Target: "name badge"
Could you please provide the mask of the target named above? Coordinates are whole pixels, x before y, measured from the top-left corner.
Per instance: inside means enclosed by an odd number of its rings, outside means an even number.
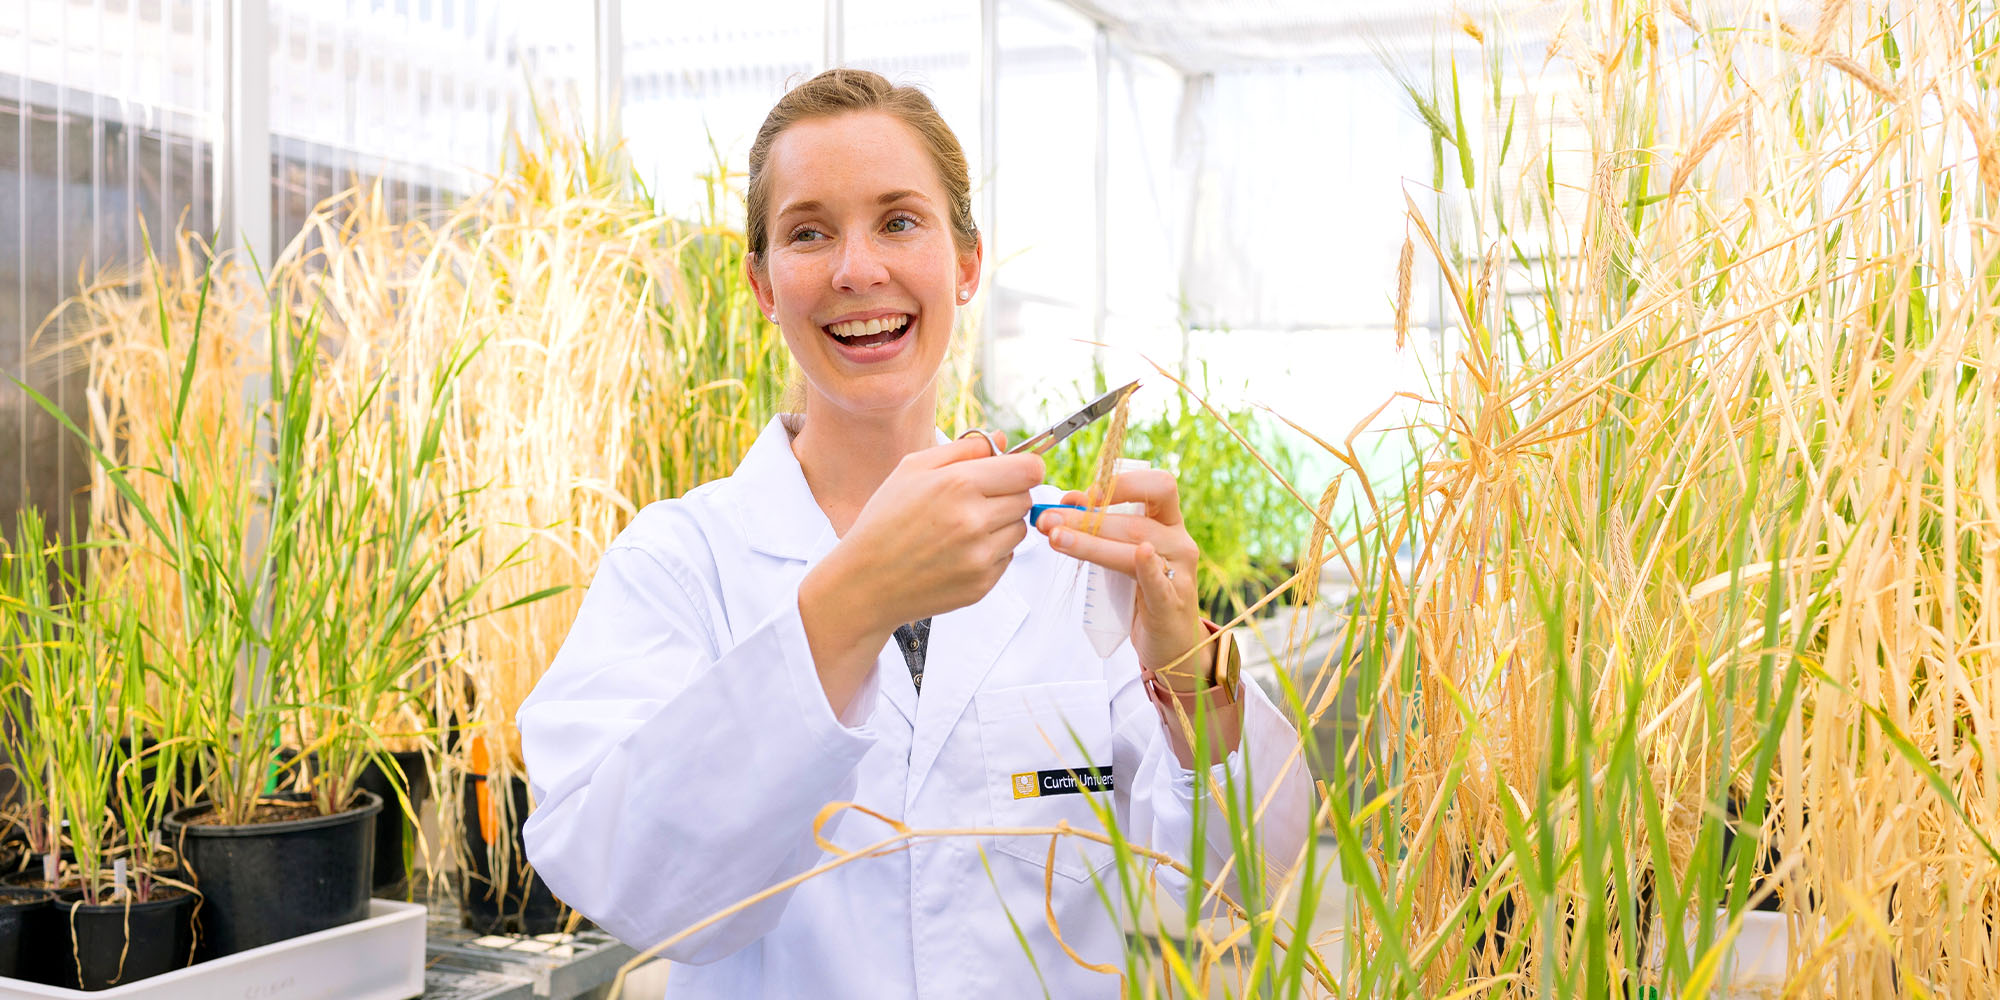
[[[1011,776],[1014,799],[1113,790],[1114,786],[1112,770],[1108,767],[1096,768],[1070,768],[1017,773]]]

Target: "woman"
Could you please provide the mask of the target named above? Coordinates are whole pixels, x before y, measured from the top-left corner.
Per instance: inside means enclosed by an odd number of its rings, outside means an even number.
[[[518,716],[537,808],[525,826],[529,857],[557,895],[632,946],[649,947],[824,861],[813,821],[829,803],[850,801],[917,828],[1072,826],[1101,831],[1092,806],[1107,803],[1128,838],[1185,858],[1198,790],[1180,711],[1205,701],[1214,745],[1233,749],[1212,777],[1251,783],[1268,801],[1261,828],[1269,874],[1293,863],[1307,828],[1308,792],[1295,731],[1254,685],[1216,684],[1219,649],[1196,610],[1196,547],[1182,525],[1172,476],[1152,471],[1122,476],[1112,501],[1145,501],[1145,515],[1106,515],[1094,533],[1049,514],[1029,533],[1030,504],[1060,500],[1036,455],[1004,455],[981,434],[946,443],[934,426],[937,382],[958,307],[971,298],[982,268],[959,143],[923,95],[868,72],[834,69],[790,91],[771,112],[752,145],[748,194],[749,278],[805,376],[805,412],[772,420],[732,476],[645,508],[607,552],[561,652]],[[1051,838],[942,838],[844,865],[683,937],[669,948],[672,997],[1014,997],[1041,987],[1055,997],[1115,996],[1118,981],[1067,959],[1042,914]],[[1113,861],[1109,847],[1067,836],[1054,849],[1050,899],[1064,940],[1089,962],[1119,962],[1123,940],[1094,887]],[[1081,629],[1081,559],[1137,578],[1132,641],[1100,658]],[[826,822],[821,835],[848,850],[892,835],[886,823],[850,809]],[[1212,873],[1231,850],[1219,809],[1206,825]],[[1161,880],[1178,892],[1186,882],[1164,867]]]

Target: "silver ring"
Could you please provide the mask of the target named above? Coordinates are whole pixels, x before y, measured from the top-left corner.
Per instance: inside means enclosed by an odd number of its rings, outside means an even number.
[[[975,434],[985,439],[991,449],[992,455],[997,456],[1001,454],[1002,450],[992,436],[985,430],[978,428],[972,428],[960,435],[959,440]]]

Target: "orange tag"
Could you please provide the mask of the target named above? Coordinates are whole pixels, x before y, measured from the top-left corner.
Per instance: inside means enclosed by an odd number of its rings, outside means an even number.
[[[472,738],[471,745],[470,764],[472,773],[477,783],[475,792],[481,839],[486,844],[494,844],[497,834],[498,819],[494,813],[488,777],[489,759],[484,736]]]

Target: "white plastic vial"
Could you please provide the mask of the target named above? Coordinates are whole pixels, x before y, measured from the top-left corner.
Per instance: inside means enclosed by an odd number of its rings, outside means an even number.
[[[1129,637],[1136,599],[1136,582],[1133,576],[1087,563],[1083,629],[1099,657],[1108,657]],[[1142,460],[1119,458],[1114,461],[1114,477],[1133,471],[1150,468],[1150,464]],[[1144,502],[1121,502],[1104,508],[1106,513],[1117,514],[1144,513]]]

